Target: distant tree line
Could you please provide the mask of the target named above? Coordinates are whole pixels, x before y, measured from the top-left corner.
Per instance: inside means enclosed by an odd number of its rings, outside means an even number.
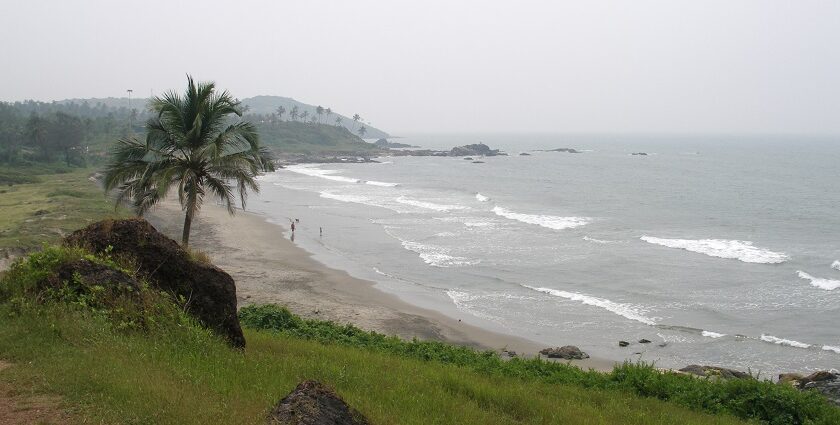
[[[301,111],[299,107],[295,105],[288,111],[284,106],[280,106],[273,112],[269,114],[249,114],[249,117],[252,121],[263,124],[275,124],[286,121],[283,116],[287,114],[290,122],[300,122],[311,125],[331,125],[339,127],[345,127],[341,116],[336,114],[335,120],[332,120],[333,111],[330,107],[325,108],[319,105],[315,108],[313,113],[307,110]],[[357,132],[361,138],[368,132],[364,125],[357,127],[362,118],[359,114],[354,114],[352,118],[353,122],[353,131]]]
[[[140,113],[135,109],[107,107],[101,103],[92,106],[87,103],[69,103],[26,101],[24,102],[0,102],[0,164],[19,165],[35,162],[39,163],[61,161],[70,166],[77,165],[81,166],[91,161],[96,162],[102,158],[109,145],[117,138],[130,134],[134,130],[129,128],[129,122],[140,125],[147,117],[147,112]]]

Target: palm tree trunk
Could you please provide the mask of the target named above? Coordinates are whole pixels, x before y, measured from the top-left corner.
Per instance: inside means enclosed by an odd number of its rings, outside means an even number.
[[[193,217],[193,208],[188,206],[185,218],[182,236],[182,244],[184,248],[188,248],[189,238],[191,225]]]

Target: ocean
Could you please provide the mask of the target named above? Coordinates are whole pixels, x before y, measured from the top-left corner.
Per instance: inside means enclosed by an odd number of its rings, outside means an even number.
[[[481,141],[510,155],[480,159],[485,163],[445,157],[383,157],[378,164],[298,164],[261,177],[261,193],[250,199],[249,208],[283,225],[298,218],[295,242],[323,263],[377,283],[377,287],[404,300],[484,328],[536,341],[547,346],[576,345],[592,355],[609,359],[653,362],[660,367],[678,368],[691,364],[718,365],[771,376],[781,372],[840,369],[840,138],[791,136],[673,136],[486,134],[411,135],[397,141],[439,150]],[[579,154],[538,150],[573,147]],[[618,347],[619,340],[631,342],[628,347]]]

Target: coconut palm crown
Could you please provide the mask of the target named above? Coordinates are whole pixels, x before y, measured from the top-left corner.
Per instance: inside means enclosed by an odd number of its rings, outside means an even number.
[[[244,210],[248,191],[259,192],[259,185],[255,178],[261,171],[273,171],[273,166],[269,153],[260,145],[256,129],[250,122],[240,120],[243,112],[240,102],[229,95],[227,91],[217,92],[213,82],[196,82],[188,75],[188,87],[183,95],[171,91],[150,101],[149,108],[155,115],[147,121],[145,143],[132,137],[119,140],[105,172],[105,191],[117,190],[117,202],[130,201],[139,216],[166,197],[171,188],[177,187],[178,197],[185,216],[182,238],[182,244],[188,247],[191,223],[208,193],[220,199],[231,215],[235,213],[236,193]]]

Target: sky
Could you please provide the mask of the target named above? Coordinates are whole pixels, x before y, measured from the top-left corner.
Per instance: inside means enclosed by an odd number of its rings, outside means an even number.
[[[325,106],[349,116],[355,113],[392,134],[424,132],[688,133],[773,133],[840,134],[840,1],[710,0],[448,1],[426,0],[188,1],[0,0],[0,78],[0,100],[122,97],[130,87],[137,97],[185,87],[186,73],[200,80],[212,80],[238,98],[260,95],[278,95]]]

